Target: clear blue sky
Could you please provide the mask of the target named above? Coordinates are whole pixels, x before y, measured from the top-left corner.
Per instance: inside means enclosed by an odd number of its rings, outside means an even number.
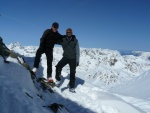
[[[23,45],[39,45],[39,41],[45,29],[51,28],[51,24],[55,21],[59,23],[60,25],[59,31],[61,34],[65,34],[65,30],[70,26],[73,30],[73,31],[80,43],[80,47],[89,48],[99,48],[121,50],[133,50],[150,51],[150,0],[0,0],[0,35],[3,39],[6,44],[9,44],[13,42],[18,42]]]

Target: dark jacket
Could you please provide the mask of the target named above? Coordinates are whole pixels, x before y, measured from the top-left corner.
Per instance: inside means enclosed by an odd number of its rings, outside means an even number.
[[[58,43],[58,42],[62,37],[63,36],[59,34],[57,30],[57,32],[53,32],[52,29],[49,29],[45,30],[40,40],[40,48],[53,50],[54,45],[57,43]]]
[[[78,41],[75,36],[76,35],[72,35],[70,39],[71,39],[70,41],[69,38],[65,35],[61,40],[60,44],[62,45],[64,51],[63,56],[69,59],[76,59],[76,63],[77,61],[79,64],[79,60],[80,52],[79,54],[80,49],[79,51],[79,45]]]

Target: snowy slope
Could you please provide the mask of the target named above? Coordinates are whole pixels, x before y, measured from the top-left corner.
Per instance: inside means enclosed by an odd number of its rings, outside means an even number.
[[[45,109],[43,109],[41,105],[42,101],[41,100],[37,95],[38,93],[34,86],[34,85],[30,77],[30,75],[28,71],[24,68],[18,64],[14,63],[6,64],[4,64],[2,58],[0,57],[0,95],[0,113],[40,113],[44,112],[45,113],[49,113],[49,111]],[[26,94],[27,93],[31,96],[35,98],[33,99]],[[13,59],[10,59],[10,61],[13,61]],[[15,59],[14,62],[16,62]]]
[[[103,49],[91,49],[81,48],[81,54],[80,65],[77,69],[76,95],[69,92],[66,86],[69,81],[69,66],[64,67],[62,74],[64,82],[60,88],[55,88],[56,94],[49,94],[41,90],[37,90],[34,85],[27,70],[17,63],[15,59],[10,58],[6,59],[13,63],[8,64],[4,64],[2,59],[0,56],[0,88],[2,92],[0,94],[0,100],[2,100],[0,104],[0,109],[2,113],[16,113],[17,110],[20,113],[38,113],[45,112],[43,113],[51,112],[49,108],[44,108],[41,106],[51,104],[55,102],[65,105],[71,113],[134,113],[150,113],[150,102],[149,100],[150,96],[149,92],[150,86],[147,86],[149,80],[148,78],[149,72],[147,72],[150,68],[150,59],[149,61],[150,52],[132,52],[129,54],[123,54],[118,51]],[[29,64],[32,67],[34,60],[35,53],[38,47],[32,46],[22,46],[18,43],[13,43],[7,46],[12,50],[24,56],[25,59]],[[62,57],[62,49],[59,47],[55,47],[54,51],[53,72],[53,79],[55,75],[55,66]],[[37,76],[42,76],[46,77],[46,68],[47,68],[45,55],[43,54],[41,59],[41,63],[38,71]],[[42,95],[46,101],[42,100],[38,95]],[[11,111],[12,103],[14,110]],[[137,88],[139,90],[136,92]],[[136,87],[140,87],[139,89]]]
[[[83,106],[81,106],[70,100],[63,97],[56,92],[56,93],[43,92],[43,90],[39,87],[35,87],[35,86],[32,81],[29,73],[25,68],[18,64],[16,60],[11,58],[6,59],[12,63],[8,64],[3,63],[3,61],[1,57],[0,58],[0,79],[0,91],[1,89],[0,96],[0,113],[54,113],[48,108],[46,108],[42,106],[47,106],[54,103],[58,103],[67,106],[67,107],[71,113],[75,113],[79,110],[83,111],[80,113],[91,113],[93,112]],[[57,113],[67,113],[62,111]],[[41,97],[37,95],[42,95],[42,99]]]
[[[67,73],[63,73],[64,75],[64,82],[60,88],[55,88],[56,93],[55,94],[51,94],[45,93],[40,90],[39,91],[35,88],[28,71],[20,65],[14,62],[17,60],[10,58],[7,59],[10,61],[15,63],[5,64],[4,65],[2,58],[0,58],[0,67],[1,69],[0,74],[1,72],[0,87],[1,91],[0,96],[1,103],[0,104],[0,112],[3,113],[17,113],[15,112],[22,113],[50,113],[51,111],[50,109],[42,107],[43,105],[47,105],[54,102],[58,102],[62,104],[62,103],[68,108],[71,113],[77,113],[75,112],[82,113],[132,113],[144,113],[143,111],[127,103],[120,98],[115,96],[116,95],[109,94],[109,93],[90,84],[82,81],[83,80],[78,80],[78,84],[76,88],[76,93],[74,94],[69,92],[66,88],[67,83],[69,82],[68,80]],[[42,94],[44,100],[37,96],[38,94]]]
[[[146,86],[148,86],[150,82],[150,71],[148,71],[139,76],[134,78],[134,79],[131,80],[126,83],[112,89],[113,92],[118,92],[116,93],[124,95],[129,96],[133,96],[139,98],[150,98],[150,88]]]
[[[115,94],[117,96],[121,98],[127,102],[144,110],[145,112],[150,113],[150,84],[149,86],[150,80],[150,71],[148,71],[139,76],[129,81],[128,82],[113,88],[109,90],[110,92]]]

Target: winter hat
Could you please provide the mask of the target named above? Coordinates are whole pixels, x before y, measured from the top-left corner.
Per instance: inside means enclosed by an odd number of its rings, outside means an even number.
[[[66,30],[66,35],[69,31],[70,32],[72,33],[72,29],[70,28],[69,28]]]
[[[59,28],[59,24],[56,22],[55,22],[51,25],[55,28]]]

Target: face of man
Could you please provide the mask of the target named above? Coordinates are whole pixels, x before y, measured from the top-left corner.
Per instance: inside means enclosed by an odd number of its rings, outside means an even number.
[[[72,36],[72,32],[70,31],[68,31],[66,32],[67,36]]]
[[[54,26],[52,26],[52,28],[53,32],[57,32],[58,30],[58,28]]]

